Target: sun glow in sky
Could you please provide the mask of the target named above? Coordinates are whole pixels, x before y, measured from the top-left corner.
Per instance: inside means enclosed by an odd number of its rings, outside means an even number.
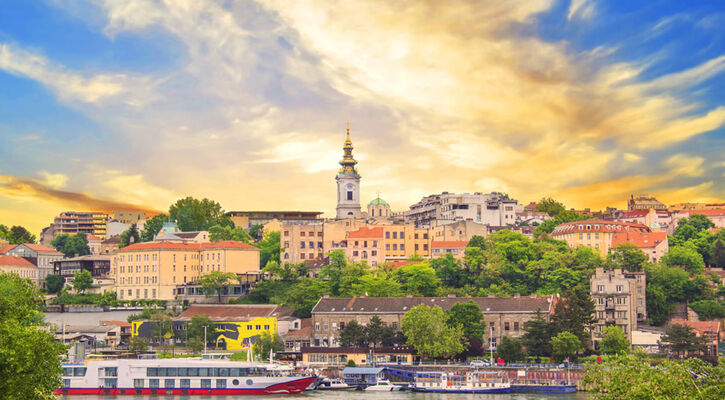
[[[365,203],[379,192],[399,212],[425,195],[438,192],[506,191],[523,204],[550,195],[573,207],[623,206],[630,192],[652,193],[665,202],[725,200],[725,33],[725,5],[721,2],[643,1],[609,2],[585,0],[559,1],[356,1],[50,0],[37,2],[7,0],[0,9],[0,223],[24,225],[36,233],[62,210],[134,208],[164,211],[173,200],[186,195],[216,199],[227,210],[293,209],[335,211],[335,175],[342,152],[346,119],[350,121]]]

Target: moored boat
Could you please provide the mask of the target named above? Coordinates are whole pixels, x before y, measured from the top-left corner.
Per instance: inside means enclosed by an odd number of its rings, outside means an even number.
[[[364,387],[364,391],[397,391],[401,390],[401,386],[394,385],[390,381],[382,379],[384,380],[379,380],[374,384]]]
[[[315,380],[317,376],[292,376],[286,369],[272,368],[270,364],[194,359],[117,359],[119,360],[95,361],[84,364],[63,364],[63,386],[55,392],[60,395],[145,395],[149,394],[168,395],[236,395],[295,394],[300,393]]]
[[[576,385],[572,384],[511,384],[511,393],[550,393],[554,394],[575,393],[577,389]]]
[[[413,391],[426,392],[465,393],[509,393],[511,389],[510,383],[504,382],[500,373],[494,372],[481,372],[477,371],[460,374],[433,371],[417,372],[413,387]]]

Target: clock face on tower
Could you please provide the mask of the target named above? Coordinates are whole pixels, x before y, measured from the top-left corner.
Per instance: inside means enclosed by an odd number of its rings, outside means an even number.
[[[353,185],[352,184],[348,184],[347,187],[347,189],[353,189]]]

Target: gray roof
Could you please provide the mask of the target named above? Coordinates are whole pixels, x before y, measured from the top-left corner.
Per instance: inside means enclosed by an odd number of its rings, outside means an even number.
[[[420,304],[425,304],[429,306],[438,306],[444,310],[451,308],[456,303],[472,300],[478,305],[482,312],[487,313],[508,312],[506,313],[519,312],[533,313],[538,310],[545,314],[551,311],[554,296],[522,296],[520,297],[478,297],[474,298],[468,297],[368,297],[334,298],[324,297],[320,299],[313,309],[311,313],[370,313],[374,314],[381,313],[403,313]]]
[[[385,368],[372,368],[352,367],[346,367],[342,372],[343,375],[352,374],[377,374],[385,370]]]

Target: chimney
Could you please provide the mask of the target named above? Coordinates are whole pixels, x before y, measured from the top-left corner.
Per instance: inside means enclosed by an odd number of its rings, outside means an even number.
[[[515,293],[513,297],[516,298],[520,298],[520,293]]]
[[[326,293],[321,297],[326,298],[330,298],[330,295]]]
[[[447,297],[450,298],[456,298],[456,294],[448,294]]]

